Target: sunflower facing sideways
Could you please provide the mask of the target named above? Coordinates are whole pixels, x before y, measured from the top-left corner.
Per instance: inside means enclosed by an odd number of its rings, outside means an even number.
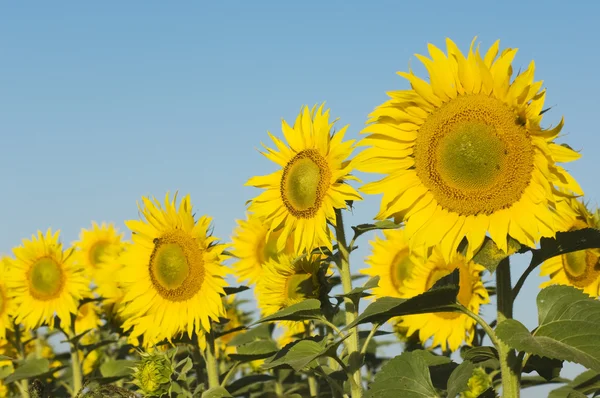
[[[31,240],[24,239],[22,245],[13,249],[14,259],[9,259],[8,271],[6,281],[6,285],[14,298],[15,316],[15,321],[24,325],[27,330],[32,330],[46,323],[53,329],[56,314],[60,320],[62,329],[68,328],[71,323],[71,314],[78,314],[78,300],[89,295],[89,284],[81,269],[74,264],[72,257],[72,248],[64,252],[62,245],[59,241],[59,231],[53,232],[49,228],[45,234],[38,230],[37,236],[32,236]]]
[[[545,261],[541,266],[540,276],[550,276],[550,280],[541,284],[540,288],[555,284],[568,285],[576,287],[592,297],[598,297],[600,293],[600,249],[595,248],[577,251],[553,257]],[[600,215],[597,210],[594,215],[588,210],[584,203],[574,198],[567,197],[563,200],[559,201],[557,207],[556,222],[561,231],[572,231],[587,228],[600,229]]]
[[[112,224],[107,224],[103,222],[99,225],[93,221],[91,230],[82,229],[80,235],[80,240],[72,244],[76,248],[75,255],[75,260],[86,269],[86,271],[91,278],[94,278],[96,273],[100,269],[106,254],[120,246],[123,234],[118,232]]]
[[[383,179],[363,186],[361,190],[369,194],[383,194],[378,219],[395,218],[406,222],[406,234],[411,246],[440,247],[447,262],[465,236],[469,242],[467,257],[471,257],[481,245],[487,232],[502,251],[507,251],[507,235],[532,248],[541,236],[554,236],[557,229],[552,216],[556,187],[578,194],[584,194],[576,181],[555,162],[569,162],[581,156],[567,147],[553,143],[560,132],[564,122],[549,130],[540,128],[545,97],[541,82],[534,81],[534,62],[511,81],[513,59],[517,49],[506,49],[499,54],[499,42],[494,43],[483,57],[473,43],[466,57],[451,40],[446,39],[448,56],[434,45],[428,45],[431,58],[415,55],[428,69],[429,83],[410,72],[398,74],[410,81],[411,89],[389,92],[391,99],[375,109],[370,116],[369,124],[362,133],[367,135],[359,145],[371,146],[355,157],[355,168],[362,171],[386,174]]]
[[[249,215],[247,220],[238,220],[238,226],[235,230],[232,240],[232,253],[236,261],[233,265],[238,282],[242,282],[246,280],[251,284],[257,283],[262,273],[263,266],[268,260],[276,258],[279,253],[277,249],[277,240],[281,233],[282,228],[272,233],[257,216]],[[293,235],[290,235],[284,248],[284,252],[289,253],[293,253]]]
[[[5,281],[7,276],[8,266],[8,258],[0,258],[0,341],[6,337],[6,329],[12,329],[11,324],[12,323],[9,316],[12,312],[13,308],[13,302],[12,298],[8,294],[8,289]]]
[[[164,209],[156,199],[143,198],[143,204],[139,208],[144,220],[130,220],[125,223],[133,233],[131,247],[123,253],[121,260],[124,265],[120,275],[125,294],[121,303],[121,316],[125,321],[122,327],[126,330],[132,329],[131,337],[143,336],[145,347],[186,332],[190,338],[194,331],[200,338],[211,328],[210,321],[225,315],[220,294],[224,294],[226,268],[222,265],[224,245],[215,243],[217,239],[209,234],[211,219],[206,215],[194,220],[189,194],[176,207],[176,194],[172,201],[167,193]]]
[[[400,296],[404,298],[412,298],[429,290],[437,281],[459,268],[459,291],[457,301],[474,313],[478,315],[481,304],[489,303],[489,295],[482,282],[480,276],[485,268],[471,261],[467,261],[465,257],[459,254],[454,255],[451,262],[446,262],[436,248],[425,263],[415,265],[410,278],[404,281]],[[424,343],[433,336],[432,348],[439,345],[444,351],[448,348],[452,351],[457,350],[463,342],[470,344],[474,336],[475,321],[467,315],[456,312],[442,312],[402,316],[399,326],[408,330],[405,334],[409,336],[418,331],[420,341]]]
[[[279,170],[269,175],[253,177],[245,184],[266,190],[250,202],[249,211],[262,219],[270,232],[283,228],[277,240],[277,251],[283,250],[291,234],[294,238],[294,253],[302,253],[324,245],[331,249],[331,235],[327,222],[335,223],[335,209],[346,208],[346,200],[361,200],[360,195],[349,185],[343,181],[355,178],[349,175],[352,170],[350,162],[346,160],[353,150],[353,140],[342,142],[347,126],[336,132],[332,132],[333,124],[329,122],[329,110],[324,111],[322,105],[318,108],[303,107],[292,128],[283,120],[282,128],[287,144],[269,133],[278,150],[267,148],[263,155],[280,166]]]

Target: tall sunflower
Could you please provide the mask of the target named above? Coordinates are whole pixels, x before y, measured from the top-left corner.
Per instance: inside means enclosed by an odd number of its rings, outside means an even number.
[[[125,294],[122,300],[122,316],[125,320],[123,326],[125,330],[132,329],[131,337],[143,335],[145,347],[165,339],[169,339],[186,331],[190,337],[194,331],[200,336],[211,329],[210,320],[216,320],[225,314],[220,294],[224,294],[226,268],[222,265],[224,245],[216,244],[217,239],[209,234],[211,219],[206,215],[194,220],[189,195],[185,196],[177,208],[176,203],[176,194],[172,201],[167,193],[164,209],[156,199],[143,198],[143,204],[139,208],[144,220],[130,220],[125,223],[133,232],[133,245],[123,253],[121,261],[125,266],[120,274]]]
[[[232,254],[236,257],[236,261],[233,265],[238,282],[242,282],[246,280],[252,284],[257,283],[262,273],[262,269],[266,261],[276,258],[279,253],[277,249],[277,241],[282,232],[281,228],[276,231],[271,232],[261,219],[250,214],[246,220],[238,220],[238,226],[235,230],[232,240]],[[293,235],[290,235],[283,250],[284,252],[289,253],[293,252]]]
[[[117,246],[113,246],[107,249],[103,256],[102,260],[95,272],[95,281],[96,285],[95,292],[104,299],[102,305],[109,305],[119,304],[124,294],[121,281],[114,275],[119,275],[123,267],[123,254],[132,244],[128,242],[122,242]]]
[[[480,275],[484,268],[472,261],[467,261],[465,257],[459,254],[455,255],[451,262],[445,262],[439,250],[435,249],[432,254],[425,263],[415,265],[410,279],[404,281],[401,296],[407,298],[414,297],[427,291],[439,280],[459,268],[459,286],[458,301],[474,313],[478,315],[481,304],[489,303],[489,295],[481,280]],[[400,322],[401,326],[408,329],[406,335],[409,336],[418,331],[420,340],[424,344],[429,338],[433,337],[432,347],[441,346],[444,351],[448,348],[452,351],[457,350],[462,342],[471,343],[474,336],[475,321],[465,314],[454,312],[441,312],[403,316]]]
[[[593,248],[569,253],[553,257],[545,261],[542,265],[540,271],[540,276],[550,276],[550,280],[541,284],[541,288],[554,284],[568,285],[576,287],[593,297],[598,297],[600,293],[600,249]],[[597,211],[593,214],[588,210],[585,204],[575,198],[565,197],[564,200],[558,201],[555,219],[560,231],[572,231],[587,228],[593,228],[600,229],[600,215]]]
[[[6,336],[6,329],[12,329],[10,315],[13,311],[13,301],[9,294],[8,288],[5,281],[8,275],[8,264],[9,260],[6,256],[0,259],[0,340],[3,340]]]
[[[403,229],[395,230],[384,230],[384,239],[377,237],[371,242],[372,248],[372,254],[365,260],[369,267],[360,271],[361,273],[372,276],[380,276],[378,286],[372,290],[374,297],[400,297],[404,281],[410,278],[413,269],[415,265],[424,263],[424,259],[420,252],[415,250],[411,251],[405,237],[405,233]]]
[[[106,254],[114,250],[120,246],[123,235],[116,230],[112,223],[108,224],[103,222],[100,226],[96,222],[92,222],[92,227],[90,230],[82,229],[80,235],[80,240],[72,244],[76,248],[75,255],[75,260],[86,269],[86,273],[93,279],[100,268]]]
[[[269,175],[253,177],[245,184],[266,190],[251,201],[248,210],[263,220],[270,232],[283,227],[277,241],[278,252],[283,250],[290,235],[294,235],[294,252],[301,253],[323,245],[331,248],[331,235],[327,222],[335,223],[335,209],[346,208],[346,200],[361,200],[360,195],[343,181],[355,178],[349,175],[352,170],[351,163],[346,160],[353,150],[354,140],[342,142],[347,126],[343,127],[339,132],[332,132],[333,124],[329,122],[329,110],[323,111],[323,105],[318,108],[303,107],[292,128],[283,120],[282,128],[287,144],[269,133],[278,150],[265,147],[267,151],[263,155],[280,166],[279,170]]]
[[[55,313],[60,320],[62,328],[70,327],[71,321],[71,314],[77,314],[79,299],[88,296],[90,292],[89,284],[81,269],[75,265],[72,259],[72,248],[64,252],[62,245],[59,241],[59,230],[53,233],[49,228],[45,235],[40,231],[29,240],[23,239],[22,245],[13,249],[15,259],[9,259],[9,266],[7,275],[6,284],[14,299],[15,321],[24,325],[27,330],[35,329],[45,323],[54,328]]]
[[[428,69],[429,83],[410,72],[398,74],[410,81],[411,89],[390,92],[391,99],[375,109],[363,134],[368,134],[359,145],[371,146],[355,157],[357,170],[385,174],[384,179],[364,185],[361,190],[369,194],[383,193],[378,219],[394,218],[406,220],[406,233],[412,248],[423,244],[429,247],[440,246],[447,262],[465,236],[469,244],[467,256],[471,257],[481,245],[487,232],[502,250],[507,251],[507,234],[525,245],[534,246],[541,236],[554,236],[557,229],[552,216],[555,186],[582,195],[579,184],[556,162],[569,162],[581,156],[567,147],[553,143],[563,127],[563,120],[553,129],[545,130],[540,127],[545,96],[541,81],[534,81],[534,63],[512,80],[512,62],[517,49],[506,49],[499,54],[499,41],[494,44],[483,57],[473,43],[466,58],[451,40],[446,39],[448,56],[432,44],[428,47],[431,58],[415,55]]]

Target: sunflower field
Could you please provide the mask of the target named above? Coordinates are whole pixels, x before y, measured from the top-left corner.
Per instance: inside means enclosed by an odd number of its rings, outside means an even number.
[[[324,105],[302,106],[294,122],[282,121],[281,135],[268,133],[270,140],[262,152],[272,167],[272,174],[251,177],[245,184],[256,189],[230,238],[213,236],[212,219],[185,194],[169,193],[163,198],[141,197],[123,232],[110,223],[93,223],[81,230],[79,240],[64,246],[58,230],[37,231],[0,260],[0,397],[335,397],[519,397],[526,387],[557,383],[551,397],[585,397],[600,392],[600,213],[584,201],[582,188],[563,166],[581,156],[562,140],[563,121],[551,128],[543,127],[546,91],[534,77],[535,64],[514,74],[512,65],[517,49],[501,48],[498,41],[484,51],[474,41],[465,53],[447,38],[445,51],[429,44],[428,55],[417,55],[429,74],[423,78],[410,71],[397,73],[409,82],[405,90],[387,92],[389,100],[374,107],[358,141],[345,138],[347,126],[340,126]],[[539,278],[538,326],[531,331],[512,315],[526,278]],[[344,216],[360,205],[365,195],[377,195],[380,211],[362,225],[344,225]],[[571,381],[559,377],[564,362],[577,363],[588,369]],[[531,262],[522,274],[511,270],[511,255],[531,253]],[[366,260],[352,255],[359,244],[371,247]],[[363,183],[356,172],[378,174],[372,182]],[[256,301],[242,300],[237,294],[249,290]],[[373,232],[375,237],[368,243],[365,234]]]

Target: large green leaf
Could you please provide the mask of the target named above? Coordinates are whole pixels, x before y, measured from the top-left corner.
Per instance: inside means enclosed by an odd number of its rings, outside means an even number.
[[[448,380],[448,384],[447,393],[448,397],[456,397],[460,393],[466,390],[468,386],[468,381],[472,375],[475,368],[472,362],[468,361],[464,361],[453,371]]]
[[[296,371],[300,371],[308,365],[315,359],[325,354],[326,352],[325,340],[317,341],[314,339],[304,339],[302,340],[296,341],[287,345],[272,358],[266,361],[262,366],[265,369],[270,369],[280,366],[287,365]]]
[[[234,336],[231,340],[228,345],[233,346],[237,346],[248,343],[253,341],[266,340],[270,340],[271,338],[273,328],[272,324],[264,323],[266,324],[261,324],[251,329],[247,329],[247,330]]]
[[[591,369],[600,371],[600,310],[600,302],[591,298],[579,290],[569,286],[561,286],[555,285],[543,289],[539,294],[537,300],[540,326],[531,334],[520,322],[514,320],[507,320],[500,323],[495,331],[498,337],[511,347],[521,351],[540,356],[579,363]]]
[[[135,361],[129,360],[110,360],[100,365],[100,371],[103,377],[107,378],[118,377],[122,377],[130,374],[134,371],[132,369],[135,365]]]
[[[260,323],[285,320],[297,321],[314,319],[318,319],[322,317],[321,308],[321,302],[316,299],[308,299],[301,302],[294,304],[279,311],[256,322],[256,323]]]
[[[253,341],[249,343],[237,346],[237,353],[233,354],[229,354],[229,357],[234,360],[245,362],[249,362],[254,360],[267,358],[275,354],[278,350],[277,344],[272,340],[259,340],[257,341]]]
[[[396,229],[400,228],[402,226],[399,224],[397,224],[390,220],[382,220],[384,221],[379,221],[373,224],[362,224],[355,226],[350,227],[354,230],[354,236],[353,240],[354,240],[363,234],[367,232],[375,230]]]
[[[366,398],[395,398],[399,397],[408,398],[431,398],[440,397],[432,383],[427,362],[418,350],[413,352],[406,352],[392,359],[383,366],[380,372],[376,374],[374,382],[369,385],[369,389],[366,393]]]
[[[359,315],[355,321],[346,328],[350,328],[363,323],[384,323],[390,319],[399,316],[415,314],[438,312],[447,312],[458,311],[458,306],[456,303],[456,298],[458,291],[458,287],[454,286],[446,286],[434,289],[412,298],[406,299],[391,297],[383,297],[370,304],[363,313]]]
[[[231,398],[232,396],[225,388],[221,387],[216,387],[208,390],[203,393],[201,397],[204,398]]]
[[[42,358],[37,359],[29,359],[22,362],[20,366],[15,369],[14,373],[8,376],[4,379],[4,383],[6,384],[23,379],[27,379],[41,375],[49,371],[49,363],[48,359]]]
[[[600,392],[600,374],[593,370],[587,370],[565,385],[550,392],[549,398],[574,398],[580,396],[587,397],[588,395]]]
[[[348,297],[356,302],[358,298],[362,297],[366,295],[366,291],[371,289],[377,287],[379,282],[380,276],[374,276],[369,279],[363,286],[352,289],[349,293],[337,295],[336,297]]]

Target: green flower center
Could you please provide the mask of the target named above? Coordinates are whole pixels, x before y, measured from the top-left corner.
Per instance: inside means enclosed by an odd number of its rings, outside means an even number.
[[[30,290],[33,297],[39,300],[50,300],[59,296],[62,290],[64,283],[64,276],[62,268],[53,258],[47,257],[42,257],[35,262],[30,269],[28,275]]]
[[[530,183],[533,169],[534,151],[527,129],[509,106],[498,99],[483,95],[478,94],[460,96],[446,103],[431,114],[420,128],[415,147],[415,167],[417,174],[423,183],[432,193],[439,204],[449,211],[464,215],[491,214],[501,209],[510,207],[522,197],[524,191]]]
[[[399,293],[402,287],[405,280],[411,276],[411,273],[414,263],[411,261],[409,249],[407,248],[398,252],[395,256],[391,264],[390,275],[392,284]]]
[[[313,281],[312,274],[294,274],[287,279],[287,296],[289,303],[288,305],[301,301],[306,298],[314,296],[314,291],[316,287]]]
[[[312,218],[319,209],[322,201],[330,185],[331,174],[327,162],[316,149],[308,149],[298,153],[285,167],[283,172],[280,189],[283,202],[291,214],[298,218]]]
[[[176,302],[190,299],[199,291],[203,284],[205,272],[204,265],[204,252],[192,235],[180,230],[173,230],[154,240],[155,246],[150,258],[149,266],[152,283],[159,294],[165,299]]]
[[[568,279],[573,285],[578,287],[583,288],[596,281],[599,276],[600,278],[600,257],[596,250],[581,250],[561,255],[562,257],[563,268]]]
[[[89,260],[92,266],[97,267],[101,263],[102,257],[111,244],[107,241],[98,241],[90,248],[89,253]]]

